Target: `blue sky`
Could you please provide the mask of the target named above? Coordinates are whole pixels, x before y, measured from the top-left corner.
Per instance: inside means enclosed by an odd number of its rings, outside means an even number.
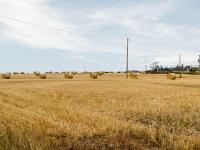
[[[155,61],[159,61],[162,66],[173,66],[178,64],[178,53],[181,53],[183,64],[197,65],[197,60],[200,53],[200,1],[196,0],[123,0],[72,0],[11,0],[0,0],[0,72],[19,71],[31,72],[37,70],[45,72],[50,70],[55,71],[76,70],[83,71],[85,67],[87,71],[110,70],[125,70],[125,60],[126,38],[130,37],[130,69],[139,69],[141,70],[145,68],[145,58],[148,65]]]

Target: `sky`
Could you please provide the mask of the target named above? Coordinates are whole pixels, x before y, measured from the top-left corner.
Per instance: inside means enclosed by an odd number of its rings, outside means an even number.
[[[178,56],[180,52],[183,65],[198,65],[198,56],[200,52],[200,0],[112,0],[31,0],[0,0],[0,72],[8,72],[17,71],[32,72],[37,70],[42,72],[51,71],[118,71],[125,70],[126,46],[126,39],[130,38],[129,47],[129,68],[132,70],[144,70],[146,63],[148,67],[153,62],[158,61],[160,65],[167,66],[174,66],[179,63]]]

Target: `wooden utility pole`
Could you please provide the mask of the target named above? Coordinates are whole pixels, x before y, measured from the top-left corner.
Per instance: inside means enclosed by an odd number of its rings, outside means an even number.
[[[147,74],[147,57],[145,57],[145,74]]]
[[[179,67],[183,66],[182,65],[181,60],[181,56],[179,52]]]
[[[129,39],[127,37],[127,50],[126,63],[126,79],[128,79],[128,62],[129,48]]]
[[[198,62],[199,64],[199,71],[200,69],[200,54],[199,56]]]
[[[179,67],[180,71],[179,69],[180,75],[179,77],[181,78],[182,76],[182,65],[181,58],[181,54],[179,52],[179,65],[180,69]]]

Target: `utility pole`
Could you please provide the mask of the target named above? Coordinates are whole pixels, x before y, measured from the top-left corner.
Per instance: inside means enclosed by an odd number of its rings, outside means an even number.
[[[182,65],[181,60],[181,56],[179,52],[179,67],[183,66]]]
[[[126,63],[126,79],[128,79],[128,62],[129,48],[129,39],[127,37],[127,50]]]
[[[179,52],[179,66],[180,76],[179,76],[181,79],[182,75],[182,67],[181,58],[181,54]]]
[[[145,74],[147,74],[147,57],[145,57]]]
[[[198,62],[199,64],[199,71],[200,69],[200,54],[199,56]]]

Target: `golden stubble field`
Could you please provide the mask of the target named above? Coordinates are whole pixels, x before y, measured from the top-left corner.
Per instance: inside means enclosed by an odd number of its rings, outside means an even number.
[[[73,80],[65,80],[62,75],[48,75],[46,80],[41,80],[32,75],[21,75],[11,76],[11,80],[0,80],[0,149],[32,150],[67,149],[178,149],[183,150],[200,149],[200,76],[183,75],[185,77],[174,81],[166,79],[166,75],[139,75],[139,80],[126,80],[124,74],[106,74],[96,80],[89,79],[89,75],[83,74],[81,75],[75,75]]]

